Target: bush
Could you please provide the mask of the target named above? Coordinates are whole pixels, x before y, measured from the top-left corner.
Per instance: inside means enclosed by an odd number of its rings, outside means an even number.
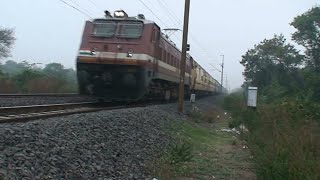
[[[191,144],[184,140],[180,139],[173,144],[162,154],[157,158],[151,162],[148,162],[147,165],[148,169],[152,175],[156,176],[157,178],[164,179],[172,179],[177,176],[185,174],[189,172],[188,167],[184,164],[191,161],[193,157],[192,146]]]
[[[319,121],[320,117],[318,112],[319,106],[313,103],[304,102],[300,100],[290,99],[283,99],[281,103],[277,103],[269,104],[261,103],[256,112],[243,106],[238,106],[241,102],[235,102],[240,99],[234,96],[227,97],[227,104],[237,109],[232,109],[234,119],[229,124],[230,127],[236,127],[243,123],[249,130],[248,140],[249,146],[255,158],[257,175],[259,179],[320,179],[320,132]]]
[[[190,143],[183,141],[182,141],[172,145],[172,146],[169,150],[167,154],[168,159],[170,163],[170,164],[177,165],[181,163],[182,163],[186,162],[191,161],[192,157],[193,157],[192,152],[192,146]]]
[[[7,61],[4,65],[0,65],[0,83],[1,81],[0,93],[73,93],[77,92],[77,87],[76,72],[72,69],[65,69],[61,64],[55,63],[48,64],[44,69],[38,68],[31,64],[27,62],[17,63],[13,61]]]

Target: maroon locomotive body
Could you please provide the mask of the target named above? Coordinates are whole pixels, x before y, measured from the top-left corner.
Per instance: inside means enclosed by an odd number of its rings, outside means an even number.
[[[178,97],[178,88],[180,68],[180,61],[181,53],[174,43],[162,33],[160,27],[152,21],[146,20],[142,14],[137,17],[128,17],[124,11],[116,11],[113,17],[107,11],[105,18],[96,19],[86,22],[77,59],[77,72],[80,94],[91,95],[100,98],[111,100],[136,100],[151,97],[156,97],[170,99]],[[196,77],[192,78],[192,69],[197,67],[192,57],[188,57],[186,61],[185,88],[187,96],[193,88],[197,87]],[[209,74],[207,87],[198,90],[199,92],[212,93],[216,90],[213,83],[215,81]]]

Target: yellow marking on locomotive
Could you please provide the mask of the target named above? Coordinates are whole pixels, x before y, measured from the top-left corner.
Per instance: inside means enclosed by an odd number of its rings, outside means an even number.
[[[132,73],[137,72],[137,69],[127,69],[127,72]]]
[[[93,57],[80,57],[78,60],[78,62],[82,62],[93,63],[97,63],[97,61],[98,63],[97,58]]]

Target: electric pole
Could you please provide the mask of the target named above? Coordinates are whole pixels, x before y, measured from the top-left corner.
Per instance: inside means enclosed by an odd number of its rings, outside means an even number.
[[[182,50],[181,56],[180,71],[180,76],[179,93],[178,112],[183,113],[184,107],[184,94],[185,70],[187,51],[187,46],[188,32],[189,16],[190,4],[190,0],[185,0],[185,4],[184,19],[183,35]]]
[[[224,67],[224,55],[220,55],[222,56],[222,61],[221,68],[222,66],[221,77],[221,94],[223,91],[223,81]]]

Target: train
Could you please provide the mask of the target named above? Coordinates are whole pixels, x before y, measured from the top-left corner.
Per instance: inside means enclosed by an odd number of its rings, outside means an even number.
[[[175,44],[161,29],[154,21],[147,20],[143,14],[139,14],[134,17],[129,17],[125,10],[114,11],[113,17],[109,11],[105,11],[105,17],[88,20],[85,23],[78,55],[76,60],[77,76],[80,94],[92,96],[101,99],[115,101],[134,101],[146,98],[157,98],[169,100],[178,98],[178,90],[180,79],[180,72],[181,52]],[[199,95],[210,95],[220,93],[220,83],[214,78],[203,68],[199,64],[192,56],[188,54],[186,59],[185,80],[185,96],[189,96],[192,93]]]

